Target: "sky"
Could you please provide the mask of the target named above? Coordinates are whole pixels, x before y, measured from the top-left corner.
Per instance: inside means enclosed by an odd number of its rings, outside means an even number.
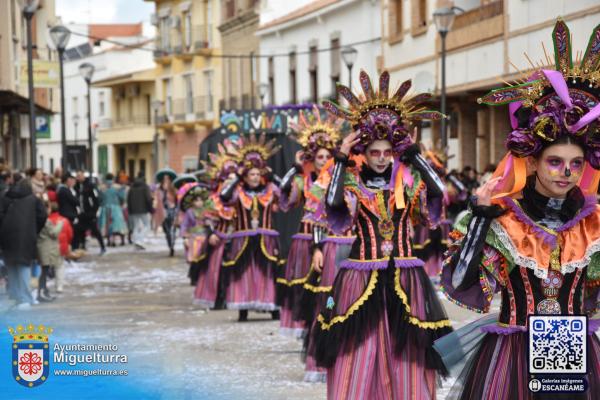
[[[150,26],[150,15],[154,12],[155,4],[141,0],[56,0],[56,15],[62,17],[62,22],[66,24],[73,23],[134,23],[143,22],[145,33]]]

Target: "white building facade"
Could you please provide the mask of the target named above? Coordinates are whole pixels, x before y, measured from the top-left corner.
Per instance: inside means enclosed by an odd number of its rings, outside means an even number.
[[[534,63],[545,59],[542,41],[550,58],[553,52],[551,33],[557,18],[562,17],[571,30],[574,58],[577,51],[585,51],[590,34],[600,20],[600,2],[592,0],[571,1],[567,0],[546,1],[542,0],[463,0],[449,1],[427,0],[384,0],[382,6],[382,46],[383,50],[382,65],[391,72],[392,82],[413,79],[419,91],[430,90],[439,95],[441,86],[441,42],[432,17],[436,7],[453,5],[461,8],[447,37],[446,80],[448,99],[447,113],[451,116],[448,132],[451,158],[448,165],[452,168],[461,168],[468,165],[482,171],[489,163],[497,163],[505,152],[504,141],[510,130],[507,107],[493,107],[477,104],[477,98],[496,87],[506,86],[500,79],[510,82],[521,75],[518,70],[525,72],[532,69],[524,54],[525,52]],[[439,126],[434,124],[433,129],[422,136],[431,143],[439,140]]]
[[[79,72],[79,66],[84,63],[94,64],[95,70],[91,82],[143,69],[152,68],[154,64],[152,55],[153,43],[146,38],[138,37],[136,38],[118,38],[118,42],[137,43],[135,48],[125,47],[114,45],[109,46],[105,45],[86,57],[65,61],[64,66],[65,123],[66,141],[67,146],[88,146],[88,104],[87,99],[88,91],[87,84]],[[111,117],[111,93],[110,89],[91,87],[91,115],[93,154],[93,170],[97,172],[99,161],[110,162],[110,160],[99,160],[97,148],[97,136],[99,128],[107,124]],[[51,135],[49,139],[39,139],[37,143],[38,158],[37,165],[45,171],[50,172],[60,165],[62,152],[61,141],[61,113],[56,113],[52,119]]]
[[[298,103],[315,103],[335,96],[335,81],[349,85],[349,73],[340,53],[344,47],[352,46],[357,52],[351,76],[353,89],[358,89],[358,74],[361,69],[376,77],[378,57],[381,53],[380,37],[381,33],[381,17],[380,0],[328,0],[283,2],[275,0],[264,1],[261,11],[259,28],[257,32],[260,42],[260,83],[269,85],[263,100],[265,105],[280,105]]]

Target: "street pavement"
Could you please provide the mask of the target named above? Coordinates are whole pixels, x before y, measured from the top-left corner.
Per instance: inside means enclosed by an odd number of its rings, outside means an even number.
[[[201,393],[210,393],[212,398],[237,399],[325,399],[326,385],[301,382],[304,372],[301,360],[301,341],[279,335],[278,321],[272,321],[269,314],[251,313],[247,323],[237,323],[237,311],[207,311],[192,305],[192,289],[186,276],[187,266],[184,261],[182,248],[178,248],[176,257],[170,258],[162,235],[150,237],[147,250],[136,250],[131,246],[109,248],[107,254],[101,257],[97,248],[92,246],[88,255],[79,262],[68,265],[66,271],[66,291],[55,301],[34,306],[31,310],[18,315],[34,321],[43,320],[50,326],[54,320],[60,327],[63,339],[76,332],[78,340],[93,343],[113,343],[128,353],[132,365],[143,365],[150,386],[160,384],[159,390],[166,399],[197,399]],[[442,301],[455,328],[480,316],[458,307],[444,298]],[[438,399],[444,398],[452,381],[448,379],[438,390]]]

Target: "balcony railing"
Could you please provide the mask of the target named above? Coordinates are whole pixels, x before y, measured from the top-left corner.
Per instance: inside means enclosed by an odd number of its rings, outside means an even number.
[[[212,106],[213,96],[197,96],[193,98],[187,98],[175,99],[173,102],[173,121],[183,121],[188,122],[204,120],[213,118],[213,108]]]
[[[100,129],[109,129],[121,127],[126,126],[148,126],[152,125],[152,121],[149,114],[142,114],[141,115],[125,116],[117,118],[111,119],[103,119],[100,125]]]
[[[168,44],[162,42],[160,36],[158,36],[154,47],[153,55],[155,59],[167,56],[173,53],[173,49],[170,43]]]
[[[456,16],[452,29],[453,30],[457,30],[464,27],[492,18],[503,13],[503,0],[498,0],[482,6],[465,12]]]
[[[212,25],[199,25],[193,27],[191,34],[192,34],[192,41],[191,45],[193,46],[192,50],[195,51],[210,48],[211,46],[210,40],[212,36],[210,30],[212,29]]]

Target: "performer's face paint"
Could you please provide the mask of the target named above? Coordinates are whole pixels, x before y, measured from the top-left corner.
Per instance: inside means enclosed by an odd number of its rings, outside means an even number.
[[[548,147],[544,150],[539,158],[533,160],[533,167],[536,172],[537,177],[536,182],[536,190],[546,196],[556,198],[564,198],[569,190],[571,190],[578,182],[583,172],[584,164],[584,156],[583,151],[578,145],[572,144],[556,144]]]
[[[260,170],[256,168],[252,168],[245,174],[244,178],[244,182],[251,188],[255,188],[259,186],[260,185],[261,177]]]
[[[381,173],[385,171],[389,166],[392,161],[392,147],[389,141],[385,140],[376,140],[367,147],[365,154],[366,159],[368,166],[376,172]]]
[[[332,156],[330,151],[324,148],[320,148],[315,155],[314,166],[318,173]]]

